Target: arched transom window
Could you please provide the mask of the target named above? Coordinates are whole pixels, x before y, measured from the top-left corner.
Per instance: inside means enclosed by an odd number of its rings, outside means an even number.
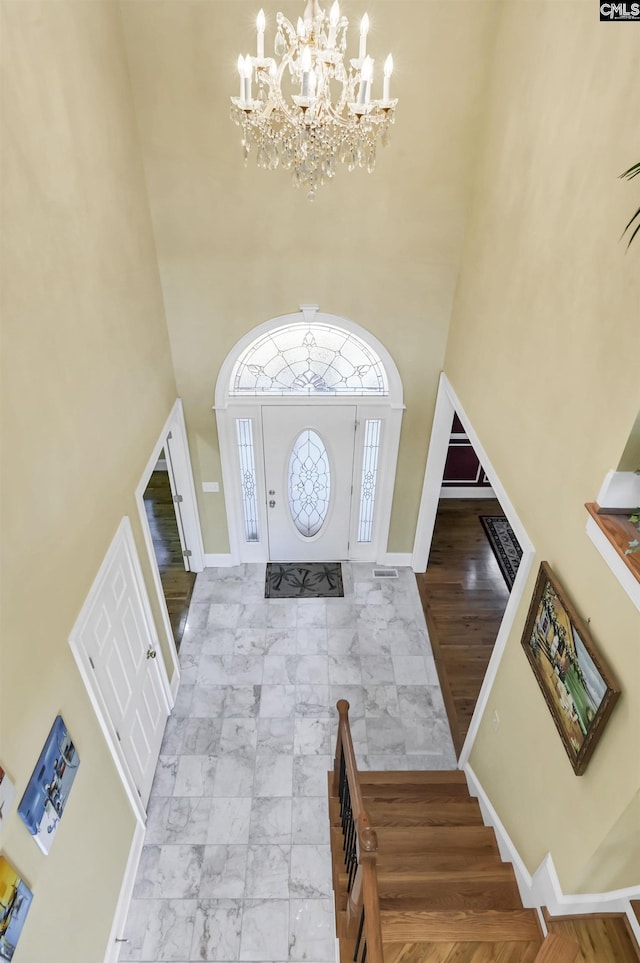
[[[230,391],[231,396],[262,395],[305,395],[318,394],[383,396],[388,394],[387,376],[381,360],[371,347],[354,333],[327,323],[303,321],[289,324],[263,334],[247,348],[236,362],[231,378]]]

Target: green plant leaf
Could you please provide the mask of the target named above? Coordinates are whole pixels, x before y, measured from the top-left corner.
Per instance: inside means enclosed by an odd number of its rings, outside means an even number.
[[[640,174],[640,162],[635,164],[626,171],[618,176],[620,178],[624,178],[631,179]]]
[[[632,234],[627,245],[627,249],[628,248],[633,240],[640,229],[640,222],[639,222]]]
[[[619,175],[619,178],[631,179],[640,174],[640,161],[631,167],[626,171]],[[640,215],[640,207],[626,225],[622,233],[621,238],[625,235],[634,222]],[[633,231],[630,237],[627,246],[627,250],[640,228],[640,221]]]

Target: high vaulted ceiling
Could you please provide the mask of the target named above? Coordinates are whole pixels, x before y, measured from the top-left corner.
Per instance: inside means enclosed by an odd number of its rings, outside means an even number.
[[[219,470],[211,410],[216,373],[227,352],[246,331],[266,319],[297,310],[300,303],[317,303],[326,312],[349,317],[371,330],[388,347],[402,372],[409,410],[404,422],[405,435],[423,438],[426,430],[414,417],[417,395],[433,397],[443,358],[483,120],[497,15],[496,4],[483,0],[432,2],[425,0],[345,0],[340,9],[350,20],[350,42],[357,46],[359,18],[370,13],[369,49],[381,61],[392,50],[395,63],[392,93],[400,99],[389,148],[379,149],[375,172],[339,170],[333,181],[321,188],[313,205],[292,184],[289,172],[259,170],[253,157],[243,166],[240,131],[230,120],[230,96],[237,93],[236,57],[255,45],[255,17],[262,3],[267,17],[266,52],[272,52],[278,9],[294,20],[304,12],[304,1],[232,0],[125,0],[120,6],[179,393],[184,398],[190,429],[201,438],[203,462]],[[417,479],[423,468],[407,461],[402,477]]]

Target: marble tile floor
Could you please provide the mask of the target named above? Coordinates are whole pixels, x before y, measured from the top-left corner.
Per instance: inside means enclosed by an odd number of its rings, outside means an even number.
[[[119,961],[232,963],[236,961],[332,963],[336,960],[327,809],[327,771],[332,767],[337,725],[336,700],[347,698],[359,769],[455,769],[456,760],[413,572],[399,568],[399,579],[375,580],[371,563],[343,564],[344,599],[264,600],[264,564],[206,570],[198,576],[180,651],[181,682],[176,705],[168,722],[148,808],[147,832]]]

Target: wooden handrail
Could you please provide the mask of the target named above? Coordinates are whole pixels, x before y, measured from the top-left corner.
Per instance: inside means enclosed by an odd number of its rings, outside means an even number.
[[[335,795],[341,797],[341,773],[346,775],[351,813],[357,836],[357,867],[354,878],[349,875],[350,885],[346,913],[346,929],[350,935],[358,927],[356,954],[358,954],[358,945],[362,943],[368,963],[383,963],[383,955],[376,865],[377,847],[377,837],[363,804],[348,715],[350,707],[348,701],[340,699],[336,706],[339,716],[339,721],[334,764],[333,787]]]

